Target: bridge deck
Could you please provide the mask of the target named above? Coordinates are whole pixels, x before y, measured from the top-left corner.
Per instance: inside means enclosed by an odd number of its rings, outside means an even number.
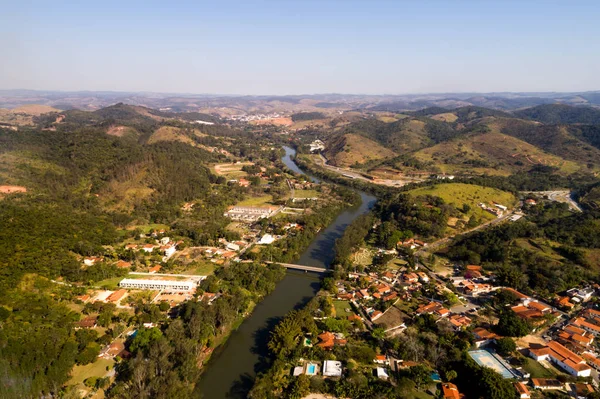
[[[264,263],[266,263],[273,264],[271,263],[279,264],[289,269],[301,270],[306,271],[316,272],[320,273],[324,273],[328,272],[328,269],[326,269],[318,267],[302,265],[285,263],[277,262],[272,262],[268,261]]]

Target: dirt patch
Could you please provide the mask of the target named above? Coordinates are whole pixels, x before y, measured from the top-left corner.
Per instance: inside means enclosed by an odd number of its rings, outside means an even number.
[[[27,191],[27,188],[22,186],[18,186],[2,185],[4,186],[0,186],[0,194],[24,193],[28,192]]]
[[[19,107],[10,110],[14,113],[22,113],[32,115],[40,115],[46,113],[55,112],[59,112],[60,110],[50,106],[35,104],[30,104],[26,105],[23,105]]]
[[[250,123],[257,125],[269,125],[286,126],[290,126],[294,123],[293,122],[289,117],[287,118],[274,118],[261,120],[253,121]]]
[[[111,126],[107,132],[108,135],[114,136],[121,137],[126,133],[127,129],[125,126]]]

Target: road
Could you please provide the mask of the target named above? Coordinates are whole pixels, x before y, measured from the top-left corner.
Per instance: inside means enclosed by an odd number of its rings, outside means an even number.
[[[378,179],[374,180],[364,177],[361,173],[356,171],[349,168],[338,167],[327,164],[327,159],[321,154],[319,154],[320,166],[321,166],[330,171],[341,175],[349,178],[361,180],[371,183],[376,184],[389,186],[394,187],[401,187],[407,184],[411,183],[422,182],[426,179],[416,178],[411,178],[407,177],[404,179],[400,179],[396,180],[392,179]]]
[[[558,202],[567,203],[569,206],[569,208],[575,211],[582,212],[582,208],[572,198],[572,192],[568,190],[555,190],[553,191],[523,191],[522,194],[533,194],[542,197],[547,197],[549,200]]]
[[[516,209],[520,209],[521,204],[516,208],[508,212],[502,216],[482,224],[473,228],[439,240],[435,241],[420,249],[415,253],[415,256],[421,256],[427,250],[436,249],[449,243],[457,236],[463,235],[477,231],[500,223],[507,220],[511,216],[514,214]]]

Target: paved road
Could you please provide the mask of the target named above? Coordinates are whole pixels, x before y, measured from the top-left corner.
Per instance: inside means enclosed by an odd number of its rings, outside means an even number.
[[[575,211],[582,212],[581,207],[572,198],[572,192],[568,190],[556,190],[552,191],[524,191],[521,193],[528,194],[532,194],[537,195],[543,197],[547,197],[549,200],[558,202],[567,203],[571,209]]]
[[[330,171],[341,175],[345,177],[366,181],[375,184],[390,186],[395,187],[401,187],[409,183],[426,181],[425,179],[417,178],[413,178],[407,177],[404,179],[379,179],[373,180],[365,177],[360,173],[353,170],[349,168],[338,167],[327,164],[327,159],[321,154],[319,154],[320,160],[320,165],[326,169]]]

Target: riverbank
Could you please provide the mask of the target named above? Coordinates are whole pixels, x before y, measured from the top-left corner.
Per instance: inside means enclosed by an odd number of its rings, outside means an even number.
[[[279,282],[274,291],[256,306],[254,311],[212,355],[210,360],[196,387],[195,396],[212,399],[229,398],[245,398],[253,385],[256,374],[267,369],[269,364],[267,360],[268,353],[267,346],[271,330],[289,311],[303,307],[313,298],[320,286],[317,274],[288,271],[283,280]],[[295,262],[303,265],[319,267],[325,269],[333,262],[335,240],[341,237],[348,225],[359,216],[369,211],[376,200],[374,196],[359,192],[362,204],[341,210],[329,225],[318,233]],[[291,156],[296,152],[287,146],[285,155],[282,160],[290,170],[294,170],[291,166],[299,167],[293,163]]]

